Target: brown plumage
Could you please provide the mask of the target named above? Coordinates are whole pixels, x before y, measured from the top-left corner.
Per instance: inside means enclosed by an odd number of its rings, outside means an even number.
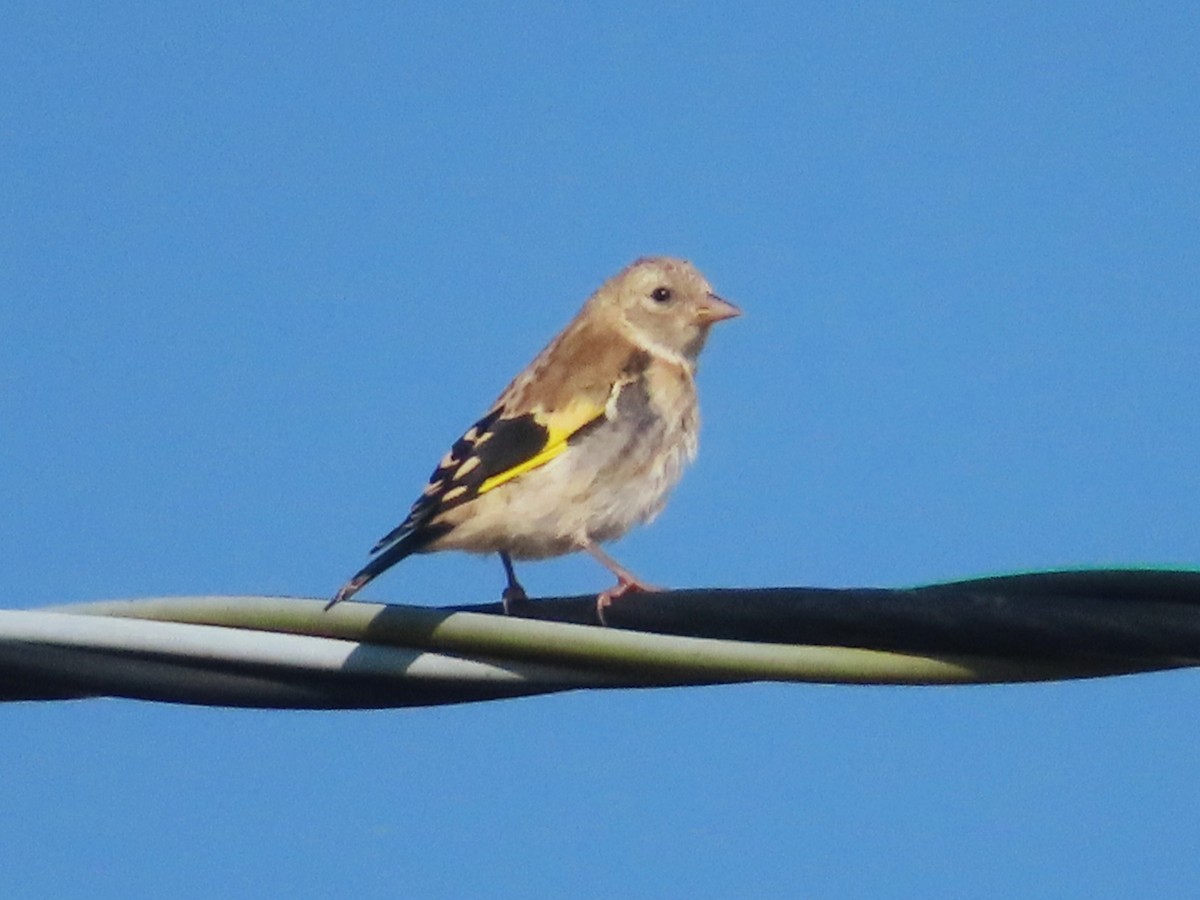
[[[700,273],[686,261],[660,257],[640,259],[602,285],[571,323],[511,382],[486,414],[461,437],[441,461],[404,521],[373,548],[374,558],[342,587],[329,605],[347,599],[381,573],[410,554],[453,549],[500,555],[507,575],[506,606],[525,597],[512,568],[512,558],[536,559],[585,549],[616,574],[619,584],[598,596],[600,610],[625,591],[649,587],[601,551],[598,543],[618,538],[634,525],[653,519],[696,451],[699,419],[694,377],[696,361],[713,323],[738,315],[740,310],[715,295]]]

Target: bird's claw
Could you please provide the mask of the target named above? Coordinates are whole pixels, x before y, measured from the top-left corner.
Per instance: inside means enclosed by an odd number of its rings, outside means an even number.
[[[621,577],[616,585],[598,594],[596,604],[596,613],[601,624],[607,627],[609,623],[606,616],[606,610],[612,605],[613,601],[629,593],[656,592],[663,590],[661,587],[635,579]]]
[[[514,584],[505,588],[502,593],[502,602],[503,610],[506,615],[514,615],[514,608],[529,601],[524,589],[520,585]]]

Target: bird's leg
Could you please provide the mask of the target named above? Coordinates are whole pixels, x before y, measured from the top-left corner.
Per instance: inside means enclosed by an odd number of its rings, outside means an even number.
[[[583,548],[617,577],[619,583],[597,595],[596,611],[601,624],[607,625],[605,612],[614,600],[631,592],[648,591],[652,592],[663,589],[641,579],[622,566],[595,543],[587,539],[582,545]]]
[[[502,601],[504,612],[509,615],[513,614],[513,607],[518,604],[526,602],[528,598],[524,589],[517,580],[511,558],[506,552],[498,552],[506,574],[507,584],[502,594]]]

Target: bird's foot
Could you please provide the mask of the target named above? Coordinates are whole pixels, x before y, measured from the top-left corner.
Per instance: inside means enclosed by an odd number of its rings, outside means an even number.
[[[506,615],[515,615],[514,609],[528,602],[528,598],[526,592],[519,584],[513,583],[506,587],[502,593],[502,602],[503,610]]]
[[[632,577],[620,576],[617,585],[602,592],[597,596],[596,607],[597,616],[601,624],[607,627],[609,624],[606,616],[606,612],[613,602],[626,594],[644,592],[657,592],[664,589],[660,587]]]
[[[504,568],[506,576],[506,586],[502,594],[502,602],[503,610],[506,615],[515,615],[514,609],[528,602],[528,598],[524,589],[517,579],[511,557],[508,553],[502,551],[498,554]]]

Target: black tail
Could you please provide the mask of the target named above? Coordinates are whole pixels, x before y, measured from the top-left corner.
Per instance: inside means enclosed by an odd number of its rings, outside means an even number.
[[[383,549],[365,566],[343,585],[325,607],[326,611],[341,601],[348,600],[369,583],[385,571],[409,556],[422,550],[433,540],[445,533],[449,529],[428,528],[417,532],[411,532]]]

